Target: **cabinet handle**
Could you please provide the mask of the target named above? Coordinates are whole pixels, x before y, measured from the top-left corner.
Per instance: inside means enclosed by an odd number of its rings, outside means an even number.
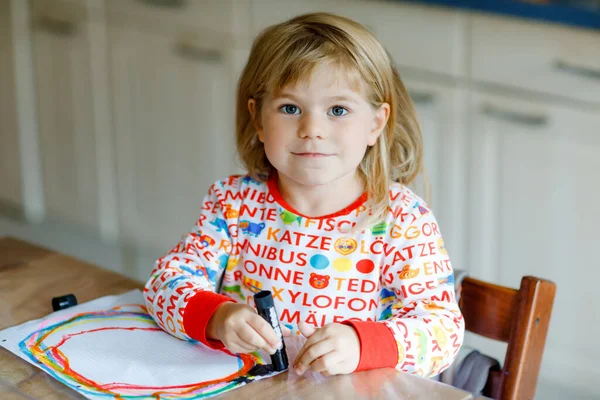
[[[183,58],[193,61],[202,61],[206,62],[217,63],[221,62],[223,57],[222,52],[216,49],[212,48],[206,48],[200,47],[188,41],[182,40],[176,44],[174,50],[176,54]]]
[[[71,36],[75,33],[76,27],[76,23],[70,20],[63,18],[47,15],[43,15],[36,18],[36,25],[40,28],[48,32],[56,34],[62,36]]]
[[[556,70],[575,75],[587,78],[600,79],[600,69],[594,69],[582,66],[575,65],[566,61],[562,60],[556,60],[553,65]]]
[[[169,8],[183,8],[185,4],[186,0],[137,0],[144,4],[151,6]]]
[[[434,94],[428,92],[424,92],[412,91],[409,90],[408,93],[412,100],[415,104],[425,105],[433,103],[434,99]]]
[[[500,120],[534,127],[541,127],[548,124],[548,117],[544,115],[527,114],[499,108],[489,104],[486,104],[481,108],[484,115]]]

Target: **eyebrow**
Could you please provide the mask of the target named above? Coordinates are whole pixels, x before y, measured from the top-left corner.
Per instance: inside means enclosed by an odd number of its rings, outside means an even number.
[[[344,101],[354,103],[358,103],[356,99],[354,97],[350,96],[346,96],[342,95],[343,96],[334,96],[326,98],[326,100],[335,102],[338,101]],[[288,92],[283,92],[278,95],[274,97],[279,98],[288,98],[292,99],[296,101],[300,100],[292,94]]]
[[[354,103],[358,103],[356,99],[352,97],[346,96],[335,96],[329,99],[332,101],[344,101]]]

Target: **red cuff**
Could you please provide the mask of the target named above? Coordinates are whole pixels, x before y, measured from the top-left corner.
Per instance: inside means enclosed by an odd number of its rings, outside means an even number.
[[[398,348],[394,337],[390,329],[384,323],[366,321],[348,320],[341,323],[350,326],[354,328],[358,335],[361,347],[359,364],[356,371],[361,371],[373,369],[390,367],[395,368],[398,362]]]
[[[219,305],[226,301],[235,301],[227,296],[208,291],[200,291],[193,296],[188,302],[183,312],[183,323],[186,334],[193,339],[198,341],[214,349],[220,349],[224,348],[222,341],[211,339],[206,338],[206,329],[209,321]]]

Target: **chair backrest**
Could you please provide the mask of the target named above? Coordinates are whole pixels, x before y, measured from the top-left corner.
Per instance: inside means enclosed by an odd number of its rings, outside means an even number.
[[[496,285],[468,277],[464,278],[461,285],[460,306],[465,320],[466,330],[485,337],[509,343],[502,370],[490,372],[483,394],[494,399],[509,400],[526,400],[533,399],[535,392],[556,289],[556,285],[553,282],[526,275],[521,281],[521,285],[519,290]]]

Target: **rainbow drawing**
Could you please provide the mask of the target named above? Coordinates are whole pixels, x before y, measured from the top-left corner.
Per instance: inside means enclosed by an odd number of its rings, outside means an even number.
[[[242,354],[233,354],[225,350],[213,350],[197,342],[190,342],[174,338],[159,328],[148,314],[139,291],[134,291],[140,301],[119,304],[106,308],[76,311],[87,304],[54,313],[43,319],[26,323],[0,332],[1,345],[43,370],[57,380],[91,399],[204,399],[236,388],[256,380],[273,375],[260,353]]]

